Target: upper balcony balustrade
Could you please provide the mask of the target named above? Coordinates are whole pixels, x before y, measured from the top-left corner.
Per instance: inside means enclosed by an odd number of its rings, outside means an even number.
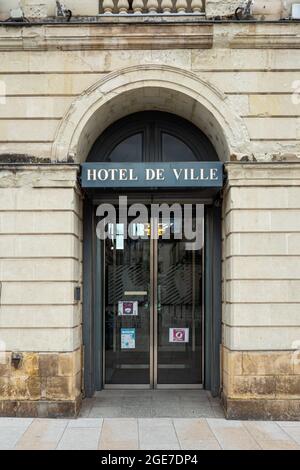
[[[113,15],[143,15],[168,14],[166,15],[200,14],[204,15],[204,0],[102,0],[100,3],[100,14]]]

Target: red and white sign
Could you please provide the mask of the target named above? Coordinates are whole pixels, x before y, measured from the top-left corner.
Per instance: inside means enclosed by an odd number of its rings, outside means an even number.
[[[188,343],[189,341],[189,329],[187,328],[170,328],[169,331],[169,342],[174,343]]]

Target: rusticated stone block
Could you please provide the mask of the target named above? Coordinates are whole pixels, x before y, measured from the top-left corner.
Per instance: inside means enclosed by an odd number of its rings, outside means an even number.
[[[23,353],[22,356],[22,360],[20,364],[20,367],[16,369],[12,366],[10,371],[11,375],[18,376],[28,376],[30,377],[39,375],[39,357],[38,353]]]
[[[37,402],[35,401],[24,401],[20,402],[17,402],[17,404],[15,410],[15,416],[18,417],[30,417],[35,418],[39,417],[38,413]]]
[[[28,377],[26,381],[27,391],[27,393],[30,399],[35,400],[41,399],[41,381],[39,377],[31,376],[33,377]]]
[[[293,367],[293,371],[295,375],[300,375],[300,350],[294,350],[292,354]]]
[[[43,377],[53,377],[58,375],[58,371],[59,355],[57,354],[40,354],[39,359],[39,364],[40,376]]]
[[[19,402],[11,400],[7,401],[2,401],[1,399],[0,404],[0,416],[3,417],[11,417],[16,416],[17,406],[18,408],[18,403]]]
[[[228,397],[241,397],[245,399],[252,397],[252,398],[264,396],[267,397],[275,397],[276,383],[276,378],[273,376],[236,376],[233,380],[231,386],[228,391]]]
[[[25,377],[11,376],[11,377],[0,379],[0,397],[3,399],[20,400],[24,400],[29,399],[36,400],[41,398],[41,383],[39,377],[34,376],[30,377]],[[3,382],[1,387],[1,381]]]
[[[0,377],[5,377],[9,375],[10,374],[10,370],[11,354],[5,353],[1,353],[2,355],[2,360],[0,364]]]
[[[223,347],[222,353],[223,369],[226,372],[230,375],[242,375],[242,357],[243,357],[241,352],[233,352],[228,350],[227,348]]]
[[[48,401],[14,401],[6,400],[0,401],[0,417],[23,417],[56,418],[73,418],[77,416],[81,405],[81,397],[79,397],[75,400],[71,401],[56,401],[52,402]]]
[[[54,400],[66,400],[75,398],[75,394],[74,379],[73,377],[48,377],[46,385],[46,398],[49,400],[53,399]]]
[[[72,353],[68,353],[66,354],[62,354],[59,356],[58,365],[58,375],[61,376],[70,376],[74,375],[75,371],[75,364],[74,357]]]
[[[293,374],[293,367],[292,354],[288,352],[274,352],[266,353],[244,352],[243,355],[242,367],[243,369],[243,375],[256,375],[254,376],[263,375],[284,375]]]
[[[60,354],[58,360],[58,375],[61,376],[75,376],[81,369],[81,351],[79,348],[78,350],[72,353],[68,353]]]
[[[234,399],[229,399],[224,396],[222,398],[226,416],[227,419],[235,420],[267,420],[300,421],[300,400],[280,400],[266,399],[256,400],[252,399],[248,400]]]
[[[22,353],[22,361],[17,369],[11,363],[11,353],[7,353],[4,363],[2,365],[0,379],[0,400],[8,402],[18,402],[18,407],[10,414],[13,416],[36,416],[57,414],[62,416],[68,413],[60,408],[57,412],[49,412],[49,402],[59,400],[65,402],[71,403],[79,398],[81,394],[81,350],[79,349],[73,353]],[[41,410],[34,407],[33,403],[41,403]],[[46,400],[48,404],[43,413],[42,410]],[[8,411],[3,411],[3,416],[7,413],[10,415]],[[71,412],[68,414],[72,415],[75,413]],[[27,405],[21,406],[22,403]]]
[[[2,398],[15,400],[22,399],[28,399],[29,397],[27,386],[24,377],[12,376],[10,377],[9,377],[6,390],[6,394],[2,395]]]
[[[3,398],[7,397],[8,389],[8,384],[9,382],[7,377],[1,376],[0,377],[0,397]]]
[[[291,376],[277,376],[276,379],[276,396],[279,397],[285,396],[283,397],[287,398],[300,398],[300,376],[293,376],[289,375]]]

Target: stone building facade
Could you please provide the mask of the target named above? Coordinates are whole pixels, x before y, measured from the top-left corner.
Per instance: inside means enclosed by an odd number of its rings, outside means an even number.
[[[112,124],[131,113],[157,111],[177,115],[192,123],[208,137],[225,169],[226,180],[222,193],[222,335],[220,347],[220,394],[228,418],[300,419],[300,74],[300,24],[291,18],[293,1],[256,1],[249,17],[234,18],[235,9],[248,2],[217,0],[171,2],[171,14],[163,14],[161,1],[144,1],[140,14],[131,14],[127,2],[66,0],[66,6],[74,12],[71,21],[55,17],[55,1],[21,1],[28,22],[6,21],[15,2],[0,0],[0,132],[0,335],[2,354],[0,369],[0,416],[59,416],[76,414],[86,393],[84,375],[86,350],[82,296],[75,300],[74,291],[77,286],[84,292],[83,244],[85,236],[83,207],[86,195],[80,184],[80,170],[97,138]],[[129,5],[137,13],[140,1]]]

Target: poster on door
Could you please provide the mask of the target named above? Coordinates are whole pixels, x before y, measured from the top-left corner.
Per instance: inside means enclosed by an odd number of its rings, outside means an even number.
[[[135,341],[136,337],[135,330],[134,328],[122,328],[121,331],[121,349],[135,349]]]
[[[137,316],[138,314],[138,301],[119,301],[118,304],[118,315],[121,316]]]
[[[189,328],[169,328],[169,342],[174,343],[188,343],[189,341]]]

